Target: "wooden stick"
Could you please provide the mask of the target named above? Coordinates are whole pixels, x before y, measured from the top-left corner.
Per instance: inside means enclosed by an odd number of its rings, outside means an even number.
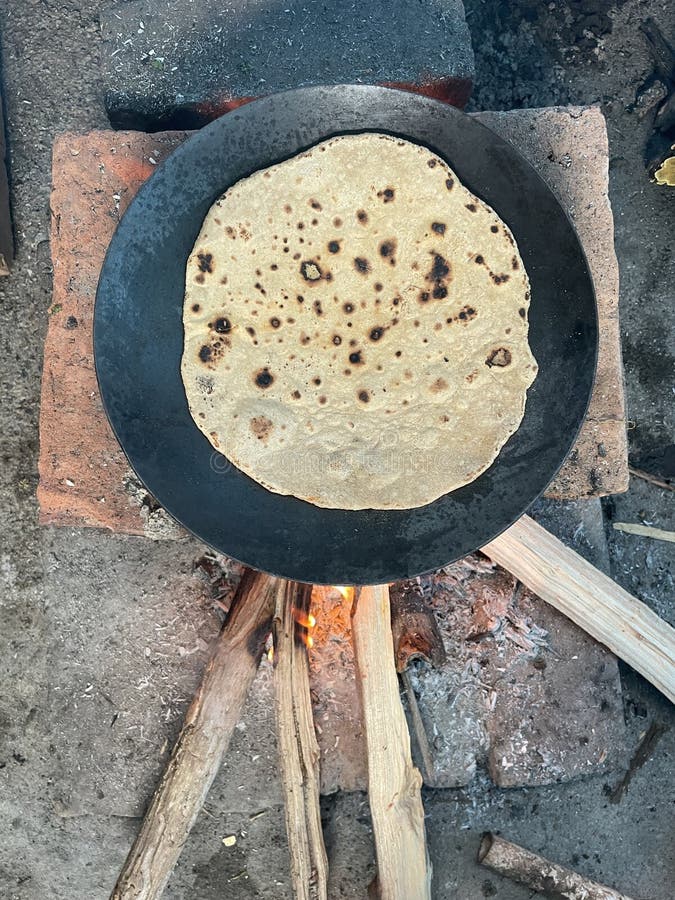
[[[637,469],[630,466],[629,465],[628,470],[631,475],[648,482],[663,489],[675,492],[675,485],[668,482],[643,470]]]
[[[621,532],[660,540],[670,542],[675,542],[675,532],[636,523],[618,522],[613,522],[613,529]]]
[[[278,594],[273,626],[279,763],[284,794],[286,826],[291,862],[291,872],[294,895],[299,900],[327,900],[328,867],[321,822],[319,783],[320,777],[319,763],[320,753],[315,733],[309,683],[309,667],[306,648],[300,636],[307,631],[311,586],[287,582],[284,590]]]
[[[352,632],[358,683],[361,694],[368,761],[368,789],[377,856],[380,900],[430,900],[431,868],[427,852],[423,809],[420,792],[422,780],[411,759],[410,738],[399,693],[390,620],[389,590],[386,585],[358,589],[352,611]]]
[[[246,697],[257,670],[271,626],[275,599],[281,580],[246,570],[224,626],[220,633],[198,690],[188,710],[181,732],[111,896],[111,900],[156,900],[162,894],[216,774],[235,727],[241,716]]]
[[[620,894],[612,889],[591,881],[576,873],[491,833],[486,833],[482,839],[478,855],[478,862],[503,876],[509,877],[535,891],[564,900],[631,900],[627,896]]]
[[[406,669],[411,659],[422,658],[437,667],[443,665],[446,655],[434,613],[425,599],[418,583],[414,581],[404,581],[391,586],[390,593],[391,623],[397,672],[401,673]]]
[[[523,516],[510,528],[483,548],[483,552],[514,575],[536,594],[560,611],[640,673],[659,689],[666,697],[675,703],[675,630],[644,604],[626,591],[527,516]]]

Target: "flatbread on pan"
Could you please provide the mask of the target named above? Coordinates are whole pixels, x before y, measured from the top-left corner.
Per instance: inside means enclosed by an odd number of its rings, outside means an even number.
[[[527,391],[538,371],[528,344],[529,281],[512,234],[496,213],[466,189],[442,159],[422,146],[378,133],[336,137],[235,184],[211,207],[187,264],[182,376],[192,417],[213,446],[244,472],[273,492],[289,494],[320,506],[346,509],[418,507],[470,482],[490,466],[523,418]]]

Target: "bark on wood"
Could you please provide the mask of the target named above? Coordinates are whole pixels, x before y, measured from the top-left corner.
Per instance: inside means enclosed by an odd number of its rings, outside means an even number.
[[[443,643],[433,611],[425,599],[418,583],[413,581],[405,581],[392,585],[390,591],[391,625],[394,644],[394,651],[397,671],[401,673],[406,669],[411,659],[421,658],[437,667],[442,666],[446,658]]]
[[[225,624],[218,638],[200,686],[188,710],[180,735],[111,896],[111,900],[154,900],[161,896],[216,774],[235,727],[241,716],[247,694],[257,670],[271,626],[276,594],[283,581],[249,570],[244,575]]]
[[[435,770],[433,756],[431,748],[414,690],[408,672],[404,671],[399,674],[405,694],[409,716],[410,729],[413,743],[416,747],[424,784],[428,786],[435,786]]]
[[[420,792],[422,778],[412,761],[408,728],[399,693],[392,637],[388,586],[363,587],[357,592],[352,612],[352,630],[357,676],[362,702],[368,765],[368,789],[377,856],[379,889],[382,900],[430,900],[431,868],[427,853],[423,809]]]
[[[484,553],[513,574],[537,595],[567,616],[594,638],[606,646],[656,686],[667,697],[675,703],[675,630],[644,604],[594,567],[526,515],[482,549]]]
[[[309,668],[306,648],[301,638],[307,621],[312,586],[286,582],[285,589],[278,593],[273,629],[279,762],[284,793],[286,826],[291,862],[291,873],[294,895],[299,900],[326,900],[328,868],[321,823],[319,784],[320,773],[319,768],[320,753],[315,733],[309,683]]]
[[[548,897],[563,898],[563,900],[630,900],[630,898],[610,888],[589,880],[576,873],[491,833],[483,835],[478,855],[478,862],[498,873],[520,883],[537,892],[545,893]]]

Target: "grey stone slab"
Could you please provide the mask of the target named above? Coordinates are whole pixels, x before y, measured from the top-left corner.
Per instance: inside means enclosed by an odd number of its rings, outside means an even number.
[[[162,127],[196,127],[228,108],[229,102],[305,85],[353,82],[423,84],[460,107],[468,101],[473,77],[473,53],[461,0],[422,0],[414,5],[383,0],[326,0],[322,3],[293,0],[271,3],[266,0],[203,0],[198,4],[184,0],[134,0],[109,7],[101,16],[103,39],[102,58],[106,105],[111,122],[117,127],[157,130]]]

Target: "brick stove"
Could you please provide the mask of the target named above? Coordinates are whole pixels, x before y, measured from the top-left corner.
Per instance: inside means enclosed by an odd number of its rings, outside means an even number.
[[[424,579],[420,587],[436,615],[446,655],[436,668],[415,662],[408,671],[408,713],[417,715],[428,746],[413,749],[429,787],[456,787],[468,785],[481,768],[501,787],[544,784],[603,770],[615,764],[623,742],[620,687],[615,657],[531,593],[517,587],[514,577],[476,555]],[[41,413],[40,519],[43,524],[95,527],[162,540],[181,540],[182,532],[137,482],[110,430],[97,392],[91,343],[93,300],[105,249],[126,206],[153,169],[187,136],[185,132],[106,131],[62,136],[55,142],[52,193],[54,290],[45,355]],[[301,33],[312,37],[313,53],[259,63],[279,38],[263,11],[254,26],[262,41],[255,49],[256,70],[249,70],[242,23],[248,14],[240,3],[233,23],[214,7],[219,54],[215,69],[203,68],[204,36],[197,24],[181,58],[190,64],[174,71],[170,54],[178,52],[181,36],[156,14],[157,4],[143,1],[116,6],[105,16],[107,103],[112,123],[152,129],[167,124],[194,127],[258,94],[302,83],[359,79],[413,88],[463,107],[471,90],[472,60],[460,3],[447,2],[444,16],[422,3],[414,55],[399,28],[379,33],[375,54],[367,32],[337,31],[333,55],[341,60],[350,48],[354,55],[329,72],[316,54],[316,32],[325,24],[311,7]],[[600,317],[600,355],[597,381],[585,424],[573,450],[547,495],[570,504],[625,490],[628,478],[622,374],[618,332],[618,277],[607,188],[607,138],[602,114],[593,107],[477,113],[479,119],[515,145],[536,167],[574,220],[595,281]],[[310,678],[324,793],[366,788],[366,762],[360,706],[355,685],[348,609],[337,591],[315,587],[313,601],[318,614],[310,660]],[[234,585],[239,573],[237,567],[217,558],[214,583]],[[592,553],[594,524],[575,508],[571,513]],[[262,673],[254,688],[256,708],[269,704],[270,680]],[[368,27],[380,26],[388,4],[372,4]],[[289,3],[283,15],[296,15],[301,5]]]

